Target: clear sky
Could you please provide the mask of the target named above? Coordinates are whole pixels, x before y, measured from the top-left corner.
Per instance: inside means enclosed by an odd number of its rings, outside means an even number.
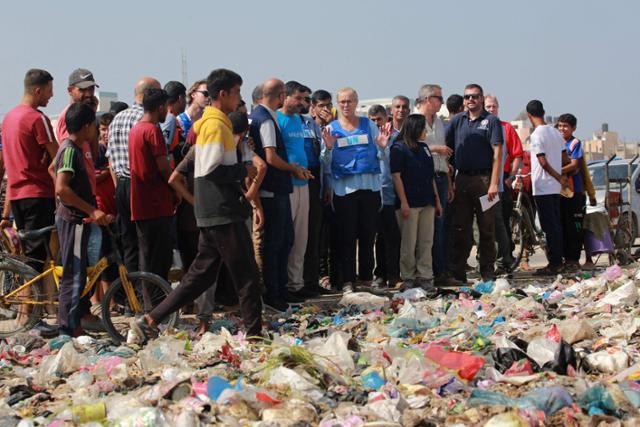
[[[12,1],[2,5],[1,33],[3,57],[0,75],[0,117],[20,101],[24,72],[31,67],[48,69],[54,76],[54,96],[45,112],[57,115],[68,102],[66,87],[69,73],[80,66],[92,70],[103,91],[116,91],[122,101],[131,102],[134,82],[143,75],[156,76],[163,84],[169,80],[181,80],[181,49],[187,52],[189,82],[206,76],[213,68],[224,67],[237,71],[244,77],[243,96],[248,100],[253,86],[270,76],[297,80],[315,89],[323,88],[332,92],[346,85],[356,87],[361,99],[387,97],[402,93],[414,99],[421,84],[438,82],[446,95],[462,92],[465,84],[475,82],[499,97],[502,119],[512,120],[533,97],[541,100],[550,116],[572,111],[578,118],[578,136],[588,138],[605,121],[626,140],[640,140],[640,122],[630,104],[640,101],[640,25],[640,1],[569,0],[407,1],[352,0],[296,1],[161,1],[62,1],[36,0],[28,2]]]

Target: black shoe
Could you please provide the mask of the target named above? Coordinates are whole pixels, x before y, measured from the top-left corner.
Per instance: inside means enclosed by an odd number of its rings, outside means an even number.
[[[287,290],[284,294],[283,298],[287,303],[292,304],[299,304],[304,303],[305,299],[298,296],[298,295],[291,292]]]
[[[304,300],[316,298],[318,298],[320,294],[312,290],[305,286],[299,290],[294,292],[289,292],[292,294]]]
[[[280,312],[284,313],[285,312],[289,309],[289,306],[284,300],[280,299],[273,299],[264,297],[263,302],[264,307],[272,311]]]
[[[59,335],[59,331],[57,326],[51,325],[41,320],[34,325],[32,329],[37,330],[43,338],[50,338],[55,337]]]
[[[318,295],[319,296],[332,294],[331,290],[326,289],[321,286],[317,284],[313,285],[305,285],[305,289],[306,289]]]

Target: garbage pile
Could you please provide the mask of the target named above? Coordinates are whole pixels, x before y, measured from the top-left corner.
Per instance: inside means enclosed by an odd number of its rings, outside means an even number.
[[[162,336],[142,347],[133,344],[116,346],[108,340],[84,336],[74,339],[61,337],[47,341],[25,332],[2,341],[0,359],[0,426],[30,426],[103,425],[127,427],[224,425],[229,426],[408,426],[455,425],[459,426],[634,425],[640,421],[640,376],[638,287],[640,272],[613,266],[595,277],[558,278],[543,285],[532,280],[522,286],[502,279],[459,289],[444,290],[437,299],[427,299],[424,290],[414,289],[384,297],[361,291],[347,294],[329,308],[306,306],[287,316],[266,319],[273,339],[255,343],[238,331],[239,319],[228,316],[215,322],[199,341],[183,330],[165,331]]]

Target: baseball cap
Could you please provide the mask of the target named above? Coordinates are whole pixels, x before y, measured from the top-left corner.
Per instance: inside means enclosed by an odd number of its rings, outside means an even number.
[[[69,86],[75,86],[81,89],[85,89],[94,86],[99,87],[96,83],[93,75],[91,71],[82,68],[78,68],[71,73],[69,77]]]

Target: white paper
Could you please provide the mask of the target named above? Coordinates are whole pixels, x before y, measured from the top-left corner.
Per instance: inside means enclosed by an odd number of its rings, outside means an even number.
[[[486,211],[496,204],[499,200],[499,196],[497,193],[496,195],[492,201],[489,201],[488,196],[488,195],[481,196],[479,199],[481,204],[482,211],[484,212]]]

